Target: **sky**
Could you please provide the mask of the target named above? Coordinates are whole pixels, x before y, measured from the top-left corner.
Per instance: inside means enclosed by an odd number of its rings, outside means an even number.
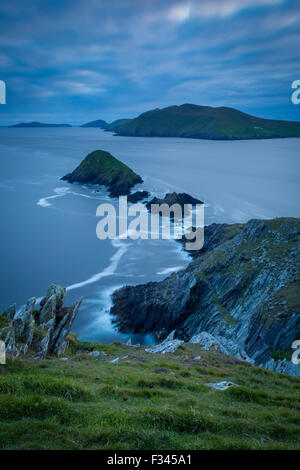
[[[80,124],[96,119],[103,119],[109,122],[119,118],[131,118],[151,109],[186,103],[214,106],[229,106],[260,117],[300,121],[300,106],[291,103],[292,82],[300,78],[300,0],[83,0],[2,0],[0,7],[0,80],[5,81],[7,90],[6,105],[0,104],[0,125],[37,120],[42,122]]]

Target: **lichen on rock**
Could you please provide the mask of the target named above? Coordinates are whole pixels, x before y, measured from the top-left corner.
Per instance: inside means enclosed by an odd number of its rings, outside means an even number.
[[[62,286],[52,284],[48,289],[46,296],[42,299],[39,311],[36,306],[36,298],[30,298],[17,312],[15,306],[9,307],[4,313],[0,315],[0,339],[5,342],[6,348],[6,352],[13,357],[17,357],[30,353],[36,358],[43,358],[50,354],[55,354],[59,356],[65,351],[67,344],[67,338],[83,298],[77,301],[70,307],[63,307],[66,295],[66,290]]]

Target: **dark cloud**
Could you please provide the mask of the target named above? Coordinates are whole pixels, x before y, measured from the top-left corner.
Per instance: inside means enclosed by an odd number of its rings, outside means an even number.
[[[66,120],[76,123],[95,118],[112,119],[131,116],[153,107],[192,102],[200,104],[233,106],[262,116],[300,120],[299,109],[290,102],[291,82],[299,77],[300,60],[298,51],[300,10],[299,2],[295,0],[184,0],[180,1],[156,0],[112,0],[108,1],[90,0],[11,0],[0,6],[0,78],[7,82],[7,105],[0,107],[0,121],[7,122],[44,116],[51,121]]]

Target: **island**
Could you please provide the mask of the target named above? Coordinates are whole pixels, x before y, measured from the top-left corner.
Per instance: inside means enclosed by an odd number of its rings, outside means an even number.
[[[155,137],[177,137],[218,140],[262,139],[267,138],[300,137],[300,122],[264,119],[252,116],[230,107],[220,107],[202,106],[191,104],[184,104],[179,106],[175,105],[161,109],[155,109],[144,113],[134,119],[127,120],[109,125],[106,129],[114,131],[117,135],[124,136]]]
[[[98,185],[103,185],[107,187],[111,197],[117,197],[121,195],[129,195],[132,187],[137,184],[143,182],[142,178],[126,165],[117,159],[108,152],[103,150],[95,150],[86,156],[86,157],[74,171],[60,178],[71,183],[78,183]]]
[[[157,205],[166,204],[170,206],[170,208],[173,204],[177,204],[182,208],[180,209],[184,209],[184,205],[192,205],[203,204],[203,202],[198,199],[194,198],[188,194],[184,193],[178,193],[174,192],[172,193],[167,193],[164,198],[159,198],[155,197],[150,201],[146,204],[147,209],[150,210],[152,204],[159,204]]]
[[[102,129],[106,128],[107,124],[107,122],[103,120],[99,119],[99,120],[92,121],[84,124],[79,127],[92,128],[102,128]]]
[[[33,121],[34,122],[30,122],[26,123],[24,122],[9,126],[7,127],[14,128],[43,128],[47,127],[56,128],[60,127],[61,128],[69,128],[73,126],[69,124],[54,124],[44,123]]]

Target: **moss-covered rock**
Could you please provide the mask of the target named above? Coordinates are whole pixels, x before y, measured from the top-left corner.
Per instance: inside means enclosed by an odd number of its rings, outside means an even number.
[[[113,156],[108,152],[101,150],[97,150],[87,155],[87,156],[73,172],[66,175],[61,179],[72,183],[76,182],[81,183],[99,185],[103,185],[107,187],[112,197],[116,197],[129,194],[132,187],[136,184],[142,182],[142,178],[127,166]]]

